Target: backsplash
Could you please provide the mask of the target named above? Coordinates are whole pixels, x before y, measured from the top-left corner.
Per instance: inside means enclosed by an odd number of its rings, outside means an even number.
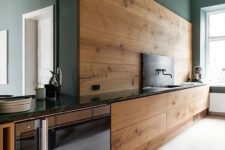
[[[152,86],[162,86],[174,84],[174,61],[172,57],[171,57],[156,55],[151,54],[151,55],[146,54],[142,54],[141,62],[142,70],[141,68],[142,78],[141,82],[142,84],[142,88]]]
[[[174,83],[177,84],[187,80],[190,71],[192,66],[191,38],[192,32],[192,27],[190,23],[154,1],[150,0],[145,0],[127,1],[126,4],[121,0],[116,1],[108,0],[97,0],[93,1],[89,0],[82,0],[80,3],[80,52],[79,60],[80,70],[80,96],[89,95],[134,89],[139,89],[141,84],[141,59],[140,55],[141,53],[162,55],[174,58]]]

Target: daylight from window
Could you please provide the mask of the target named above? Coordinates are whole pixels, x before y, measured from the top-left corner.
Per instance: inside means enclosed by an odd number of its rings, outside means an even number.
[[[208,25],[207,30],[208,31],[206,39],[206,43],[208,60],[207,59],[208,65],[208,79],[210,84],[213,85],[225,85],[225,12],[219,12],[215,13],[210,13],[206,16],[208,17],[207,20],[208,20],[207,25]]]

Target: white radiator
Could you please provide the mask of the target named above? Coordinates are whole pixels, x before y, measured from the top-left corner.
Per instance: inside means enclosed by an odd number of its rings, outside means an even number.
[[[209,112],[224,113],[225,113],[225,93],[210,93],[210,103]]]

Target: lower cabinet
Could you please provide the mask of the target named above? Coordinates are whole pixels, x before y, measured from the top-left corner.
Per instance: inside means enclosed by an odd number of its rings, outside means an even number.
[[[78,111],[72,111],[43,118],[21,122],[5,124],[0,125],[0,150],[42,150],[53,149],[98,150],[110,150],[144,150],[148,149],[155,150],[187,127],[192,124],[194,118],[201,112],[209,108],[209,86],[202,86],[193,88],[151,96],[116,103],[109,105],[86,109]]]
[[[48,148],[48,144],[47,140],[48,136],[48,122],[46,118],[42,118],[44,119],[39,119],[27,121],[15,124],[15,132],[16,130],[15,136],[16,134],[15,141],[15,149],[18,150],[39,150],[39,149],[43,150],[47,150]]]
[[[61,150],[67,149],[84,150],[88,149],[95,150],[110,150],[110,107],[109,105],[103,106],[76,111],[64,112],[63,114],[59,114],[48,117],[31,120],[15,123],[15,149],[18,150],[49,150],[54,149]],[[6,150],[13,150],[14,148],[10,148]],[[14,132],[14,128],[12,131]],[[0,132],[1,135],[1,129]]]
[[[0,150],[14,150],[15,146],[14,145],[14,123],[9,123],[5,124],[1,124],[0,127]]]
[[[201,86],[198,87],[176,91],[143,98],[139,98],[134,100],[119,102],[111,105],[111,144],[112,142],[111,149],[114,150],[155,150],[167,142],[182,131],[193,123],[194,116],[205,110],[209,107],[209,86]]]
[[[135,149],[156,137],[162,133],[166,130],[166,113],[163,113],[163,114],[144,120],[133,125],[131,125],[123,129],[112,133],[112,150],[118,150],[116,149],[126,150],[130,150]]]

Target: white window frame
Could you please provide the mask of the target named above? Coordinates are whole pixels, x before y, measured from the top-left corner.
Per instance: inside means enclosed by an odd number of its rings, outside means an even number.
[[[212,11],[206,12],[206,20],[205,27],[206,31],[205,38],[205,43],[206,53],[205,58],[206,56],[205,60],[206,72],[207,81],[209,78],[208,79],[209,70],[209,42],[212,41],[220,41],[225,40],[225,35],[223,36],[210,37],[209,34],[209,16],[213,14],[225,13],[225,10],[218,10],[220,11],[216,10],[218,11]],[[225,82],[223,85],[219,85],[221,86],[225,86]],[[211,82],[210,84],[212,84]]]

